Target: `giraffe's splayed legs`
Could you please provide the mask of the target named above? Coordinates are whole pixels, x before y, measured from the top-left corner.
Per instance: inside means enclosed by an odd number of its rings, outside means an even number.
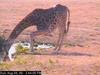
[[[41,31],[35,31],[37,32],[32,32],[30,35],[30,40],[31,38],[30,42],[31,46],[31,52],[34,52],[34,48],[33,48],[35,41],[34,37],[37,36],[42,35],[49,36],[53,36],[47,31],[48,32],[44,31],[40,32]]]

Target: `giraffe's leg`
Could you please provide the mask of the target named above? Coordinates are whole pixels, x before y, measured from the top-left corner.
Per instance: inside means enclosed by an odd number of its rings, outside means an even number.
[[[35,50],[33,48],[33,43],[35,42],[34,37],[37,36],[41,35],[52,36],[49,32],[45,31],[34,31],[36,32],[32,32],[30,36],[31,49],[31,51]]]
[[[61,36],[60,32],[59,35],[57,42],[57,43],[54,50],[56,52],[58,48]]]
[[[60,50],[63,43],[64,37],[65,37],[66,29],[66,24],[63,24],[63,26],[59,28],[62,28],[58,31],[60,31],[60,40],[58,45],[59,45],[57,50],[59,51]]]
[[[35,41],[34,42],[34,38],[31,32],[30,37],[30,48],[31,50],[29,51],[33,52],[34,51],[33,48],[33,44]]]
[[[59,51],[61,48],[64,36],[64,34],[62,33],[60,33],[57,43],[57,44],[54,50],[55,50],[55,53]]]
[[[59,40],[59,45],[57,50],[59,51],[60,50],[63,43],[63,38],[64,40],[65,35],[68,31],[68,27],[69,28],[68,26],[66,30],[66,23],[61,26],[63,27],[59,27],[62,29],[58,30],[62,33],[60,33],[61,35],[60,42]]]
[[[64,36],[64,27],[59,27],[59,37],[57,43],[57,44],[54,50],[56,51],[53,53],[57,53],[61,48],[63,42]]]
[[[64,33],[62,33],[60,39],[58,46],[57,52],[58,51],[60,50],[63,43],[64,35]]]

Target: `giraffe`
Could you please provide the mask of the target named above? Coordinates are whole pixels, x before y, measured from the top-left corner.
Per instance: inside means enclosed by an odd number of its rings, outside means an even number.
[[[51,36],[51,32],[53,32],[57,27],[59,31],[59,35],[58,39],[57,44],[54,50],[55,50],[55,52],[59,51],[61,48],[61,47],[65,33],[67,33],[69,29],[70,19],[70,12],[68,8],[68,7],[65,6],[60,4],[58,4],[54,7],[53,7],[46,9],[36,9],[34,10],[30,13],[23,19],[19,22],[13,30],[8,38],[5,43],[7,45],[3,46],[7,49],[5,50],[10,50],[9,49],[14,42],[14,41],[22,31],[28,27],[33,26],[33,25],[37,27],[37,31],[31,33],[30,36],[32,42],[31,43],[31,47],[32,47],[31,49],[33,50],[32,44],[33,46],[34,39],[35,36],[44,35]],[[66,21],[67,23],[67,29],[66,26]],[[5,51],[7,52],[9,51]]]

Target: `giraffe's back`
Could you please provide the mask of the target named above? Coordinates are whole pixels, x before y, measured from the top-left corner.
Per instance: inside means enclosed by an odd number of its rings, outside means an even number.
[[[42,31],[45,30],[50,30],[50,31],[54,30],[57,26],[57,25],[62,23],[64,18],[65,21],[67,14],[66,7],[62,6],[62,8],[56,8],[58,7],[46,9],[35,9],[33,12],[33,13],[35,17],[35,23],[37,27],[37,29],[41,31],[42,29]],[[62,9],[63,8],[65,9]]]

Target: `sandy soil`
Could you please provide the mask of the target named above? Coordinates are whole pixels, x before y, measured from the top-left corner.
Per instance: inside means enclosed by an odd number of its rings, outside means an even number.
[[[100,59],[99,61],[100,55],[100,1],[98,0],[41,0],[11,0],[13,1],[7,0],[0,0],[0,32],[2,32],[6,29],[11,30],[9,31],[5,35],[11,34],[10,33],[20,20],[23,18],[30,12],[36,8],[48,8],[54,6],[59,3],[65,5],[69,7],[71,14],[71,22],[70,29],[68,34],[65,38],[65,45],[62,49],[61,51],[62,53],[58,55],[26,55],[18,56],[18,58],[13,62],[6,62],[7,65],[5,66],[11,66],[7,69],[4,70],[42,70],[42,73],[45,75],[100,75]],[[29,28],[29,30],[35,30],[34,26],[33,28]],[[23,56],[23,60],[19,58]],[[29,61],[24,61],[27,60]],[[41,62],[40,60],[41,58]],[[32,59],[34,60],[31,60]]]

